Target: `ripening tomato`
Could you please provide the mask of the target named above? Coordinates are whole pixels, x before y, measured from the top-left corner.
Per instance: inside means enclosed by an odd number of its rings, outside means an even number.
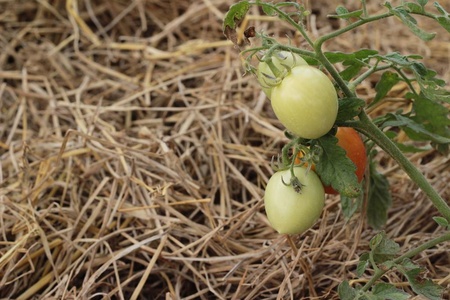
[[[266,188],[264,197],[266,214],[272,227],[281,234],[297,234],[305,232],[308,229],[318,220],[324,207],[325,195],[323,186],[318,176],[311,169],[306,175],[306,168],[302,167],[296,167],[293,172],[303,186],[300,193],[297,193],[291,185],[284,185],[290,182],[291,176],[290,170],[280,171],[276,172],[269,180]]]
[[[286,51],[280,51],[275,53],[272,57],[272,61],[276,68],[281,72],[285,71],[287,67],[292,68],[296,66],[303,65],[307,65],[307,63],[302,57],[297,54]],[[272,89],[276,82],[275,76],[274,74],[266,62],[260,62],[257,69],[257,77],[262,89],[270,100],[271,96]]]
[[[335,88],[329,78],[320,70],[310,66],[302,65],[294,68],[283,79],[280,83],[272,89],[271,98],[272,107],[277,117],[286,128],[291,132],[300,137],[308,139],[316,139],[324,135],[331,129],[335,122],[338,110],[338,100]]]
[[[358,182],[361,182],[363,178],[365,173],[367,160],[365,147],[363,142],[359,135],[353,128],[345,127],[339,127],[336,134],[338,141],[337,145],[343,148],[346,152],[347,157],[355,164],[356,168],[355,173],[358,179]],[[324,186],[325,192],[328,194],[340,194],[330,186]],[[315,165],[312,165],[311,169],[315,171]],[[299,163],[299,159],[295,162]]]

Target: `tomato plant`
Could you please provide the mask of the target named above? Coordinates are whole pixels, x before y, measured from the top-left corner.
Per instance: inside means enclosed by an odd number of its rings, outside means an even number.
[[[273,166],[277,170],[289,170],[276,172],[268,182],[265,198],[267,215],[273,227],[281,233],[300,233],[310,227],[319,217],[324,191],[318,175],[305,176],[304,167],[295,166],[299,152],[304,153],[304,160],[310,164],[314,163],[323,182],[340,192],[343,215],[349,219],[359,206],[371,227],[378,230],[384,226],[388,217],[387,212],[393,200],[389,191],[389,180],[376,169],[376,155],[378,151],[383,151],[392,158],[429,199],[442,216],[433,218],[438,225],[450,229],[450,208],[448,204],[422,173],[404,153],[418,152],[433,148],[445,156],[450,148],[449,114],[447,104],[450,100],[450,92],[445,89],[445,81],[439,78],[436,71],[426,68],[420,55],[403,55],[399,52],[381,53],[374,49],[360,49],[350,53],[324,51],[323,45],[362,25],[392,17],[403,23],[411,32],[423,41],[431,41],[437,35],[420,28],[415,16],[432,19],[450,33],[450,13],[435,0],[431,11],[427,0],[401,1],[401,5],[393,6],[388,0],[384,4],[385,12],[372,14],[366,7],[366,0],[361,0],[361,9],[350,11],[341,5],[336,8],[336,14],[327,16],[347,21],[338,29],[312,39],[304,23],[310,14],[304,5],[292,1],[279,3],[243,0],[232,5],[224,20],[224,34],[237,45],[237,28],[252,6],[260,6],[265,14],[279,19],[297,30],[307,47],[298,48],[289,44],[284,46],[273,37],[263,33],[252,35],[261,38],[261,44],[242,51],[243,55],[247,54],[245,65],[250,72],[257,73],[260,84],[266,87],[274,87],[268,91],[272,107],[277,117],[288,131],[284,133],[290,141],[285,145]],[[375,283],[391,268],[403,273],[415,292],[429,299],[439,300],[443,288],[428,279],[424,280],[418,276],[423,270],[408,260],[420,252],[450,240],[449,231],[399,256],[401,247],[383,233],[377,234],[369,243],[370,253],[361,254],[357,272],[360,277],[371,264],[373,271],[372,278],[362,287],[352,287],[347,280],[338,285],[338,294],[343,299],[379,298],[384,299],[406,299],[408,295],[391,284]],[[400,82],[406,84],[408,91],[404,96],[408,107],[389,111],[372,119],[367,109],[384,101],[392,89]],[[358,86],[376,72],[382,72],[375,87],[375,96],[368,102],[358,95]],[[290,69],[283,64],[277,65],[276,55],[280,50],[298,54],[310,65],[298,65]],[[366,152],[362,141],[353,129],[341,128],[335,137],[329,130],[334,126],[351,127],[366,137],[370,178],[363,188],[359,182],[364,174],[366,163]],[[266,71],[257,70],[251,66],[253,56],[265,51],[263,62],[268,63]],[[367,205],[353,205],[361,199],[361,195],[367,196]],[[397,139],[400,130],[407,139]],[[324,68],[333,80],[333,84],[324,73]],[[262,74],[271,81],[261,80]],[[282,181],[289,182],[289,186],[284,185]],[[428,143],[425,148],[418,145]]]
[[[321,71],[314,67],[302,65],[294,68],[282,79],[281,83],[273,88],[271,102],[274,111],[277,117],[288,130],[302,138],[311,139],[316,139],[324,135],[331,129],[335,122],[338,110],[338,101],[335,89],[328,77]]]
[[[347,127],[339,127],[335,136],[339,139],[337,145],[344,149],[348,158],[355,164],[356,168],[355,173],[358,179],[358,182],[360,182],[364,176],[366,168],[367,161],[366,152],[364,144],[362,140],[358,134],[354,129]],[[340,194],[330,186],[325,186],[324,184],[325,193],[330,194]],[[313,164],[311,168],[315,172],[315,165]],[[300,159],[296,159],[296,163],[300,163]],[[303,154],[299,153],[298,157],[301,158]]]
[[[295,176],[299,179],[303,186],[299,194],[291,185],[287,185],[291,180],[292,176],[290,170],[280,171],[276,172],[269,180],[266,189],[264,198],[266,213],[270,223],[275,230],[282,234],[297,234],[302,233],[311,227],[317,220],[320,216],[324,206],[325,196],[324,190],[321,182],[318,176],[312,171],[306,173],[307,169],[303,167],[295,167],[294,172]]]
[[[275,68],[276,67],[278,71],[282,72],[286,72],[287,70],[300,65],[307,65],[306,61],[302,57],[297,54],[286,51],[280,51],[275,53],[272,57],[272,62]],[[262,89],[268,98],[270,99],[271,97],[272,88],[276,85],[277,79],[267,62],[261,61],[258,66],[257,71],[257,77]]]

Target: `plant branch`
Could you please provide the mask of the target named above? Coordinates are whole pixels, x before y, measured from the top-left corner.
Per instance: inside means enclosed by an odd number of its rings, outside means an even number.
[[[359,20],[347,26],[330,33],[321,37],[316,40],[315,44],[315,48],[317,47],[321,47],[322,44],[326,41],[333,38],[338,36],[355,28],[370,22],[389,17],[393,15],[392,13],[388,12],[389,13],[380,14],[375,16],[362,19]]]
[[[353,90],[362,82],[371,75],[376,72],[383,70],[388,69],[392,67],[392,65],[388,64],[390,65],[384,65],[379,67],[376,65],[369,69],[351,82],[348,87],[352,90]]]
[[[308,43],[312,46],[314,45],[314,44],[306,32],[303,26],[295,21],[287,14],[271,3],[267,3],[256,1],[258,2],[249,1],[250,6],[251,5],[256,5],[270,9],[275,11],[285,20],[297,29],[303,36]]]
[[[421,245],[416,248],[411,250],[403,255],[393,260],[394,264],[397,264],[402,262],[405,258],[409,258],[413,257],[419,253],[423,251],[433,247],[443,242],[448,241],[450,240],[450,233],[445,234]],[[380,278],[387,272],[392,268],[391,266],[391,268],[383,269],[379,268],[372,277],[365,285],[362,289],[364,291],[368,291],[371,286]]]
[[[401,69],[397,67],[393,67],[394,70],[402,77],[405,82],[409,87],[412,92],[416,95],[418,95],[418,94],[412,85],[411,82]]]
[[[385,13],[361,19],[347,26],[342,28],[323,36],[316,40],[315,45],[320,46],[326,41],[333,38],[338,36],[355,28],[365,24],[385,18],[393,16],[394,15],[390,12],[386,12],[388,13]],[[433,14],[425,12],[410,12],[411,14],[415,14],[425,16],[433,19],[436,20],[436,18]]]

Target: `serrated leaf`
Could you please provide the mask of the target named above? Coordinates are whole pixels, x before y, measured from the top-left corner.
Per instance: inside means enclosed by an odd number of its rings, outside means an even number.
[[[382,75],[379,81],[375,87],[376,95],[374,99],[369,105],[369,107],[373,105],[385,97],[388,93],[400,80],[400,79],[397,73],[389,72],[391,71],[387,71],[382,74]]]
[[[235,44],[237,44],[237,39],[236,28],[242,21],[248,11],[250,6],[248,1],[241,1],[230,6],[230,7],[224,18],[223,27],[223,31],[226,37],[230,40]]]
[[[352,197],[358,196],[361,190],[360,185],[355,174],[356,168],[354,164],[346,155],[346,151],[341,147],[336,144],[338,140],[335,136],[328,134],[314,141],[323,149],[323,150],[319,158],[319,162],[316,165],[316,170],[322,181],[326,185],[330,185],[343,196]]]
[[[442,295],[443,287],[437,284],[433,283],[433,281],[429,279],[424,279],[420,278],[420,274],[424,271],[422,268],[418,267],[412,263],[409,259],[405,259],[401,265],[397,265],[397,269],[402,272],[407,279],[412,288],[414,292],[427,298],[431,300],[440,300]]]
[[[436,34],[434,33],[429,33],[423,30],[417,26],[417,22],[407,11],[402,8],[393,8],[387,1],[385,5],[389,10],[393,15],[394,15],[404,24],[409,28],[411,32],[412,32],[421,39],[425,41],[428,41],[434,38]]]
[[[400,250],[400,246],[395,242],[387,237],[385,232],[379,232],[375,237],[371,239],[370,243],[369,243],[374,260],[377,263],[382,263],[388,260],[392,259],[396,257]]]
[[[379,297],[381,297],[381,299],[400,300],[405,300],[409,298],[410,296],[409,294],[404,292],[403,290],[397,289],[394,285],[385,283],[379,283],[374,286],[372,290],[373,295],[375,295]]]
[[[369,264],[369,257],[370,257],[369,253],[366,253],[362,254],[359,260],[359,262],[357,266],[357,270],[356,271],[358,276],[360,277],[363,275]]]
[[[356,98],[345,98],[339,99],[339,107],[336,122],[342,122],[353,119],[355,117],[362,111],[366,104],[367,103],[363,100],[355,97]]]
[[[349,280],[344,280],[343,282],[339,284],[338,289],[338,293],[341,300],[353,300],[356,298],[357,294],[356,290],[351,287],[348,281]]]
[[[449,226],[449,223],[445,218],[441,217],[433,217],[433,220],[439,225],[445,227]]]
[[[369,225],[375,229],[379,229],[384,226],[387,220],[387,211],[392,204],[392,200],[391,195],[389,189],[389,183],[385,176],[376,170],[376,161],[372,161],[369,165],[370,175],[370,181],[368,198],[367,213]]]
[[[340,6],[336,9],[337,15],[329,15],[326,17],[335,18],[339,18],[348,20],[349,19],[354,17],[356,18],[360,18],[363,13],[363,10],[358,10],[350,12],[344,7]]]

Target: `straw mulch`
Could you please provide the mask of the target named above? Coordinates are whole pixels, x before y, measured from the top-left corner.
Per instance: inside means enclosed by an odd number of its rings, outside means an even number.
[[[37,0],[0,0],[0,299],[15,299],[337,299],[337,284],[344,280],[357,278],[355,271],[359,256],[368,250],[368,241],[376,232],[367,225],[365,215],[358,213],[347,223],[342,216],[338,197],[328,197],[322,217],[310,231],[293,239],[299,254],[294,254],[285,237],[277,234],[269,225],[264,212],[263,189],[272,172],[270,161],[286,142],[283,130],[252,75],[244,76],[238,49],[223,37],[221,21],[232,0],[163,1]],[[324,45],[327,50],[353,51],[360,48],[371,48],[384,52],[420,53],[429,67],[436,69],[446,80],[450,79],[448,34],[433,22],[421,19],[425,28],[439,33],[434,42],[421,42],[394,18],[358,29]],[[444,232],[430,219],[438,212],[394,162],[380,153],[380,171],[389,177],[394,203],[384,230],[400,244],[403,252]],[[449,160],[433,150],[409,156],[445,199],[449,199]],[[450,256],[447,244],[430,249],[415,257],[416,262],[430,271],[425,275],[445,287],[449,286]],[[310,1],[313,13],[307,25],[313,38],[344,24],[324,17],[336,7],[330,1]],[[287,42],[286,34],[293,37],[293,43],[303,47],[303,40],[283,23],[270,18],[254,18],[248,23]],[[371,111],[371,116],[409,106],[401,100],[407,86],[398,84],[384,104]],[[376,75],[357,89],[360,95],[369,101],[375,95],[374,86],[380,76]],[[391,271],[382,279],[410,291],[401,275]],[[359,8],[360,1],[348,1],[348,8]],[[370,12],[382,11],[376,3],[369,5]],[[259,10],[251,8],[251,15],[258,16]],[[448,9],[450,1],[440,1]],[[351,284],[364,284],[365,278]]]

